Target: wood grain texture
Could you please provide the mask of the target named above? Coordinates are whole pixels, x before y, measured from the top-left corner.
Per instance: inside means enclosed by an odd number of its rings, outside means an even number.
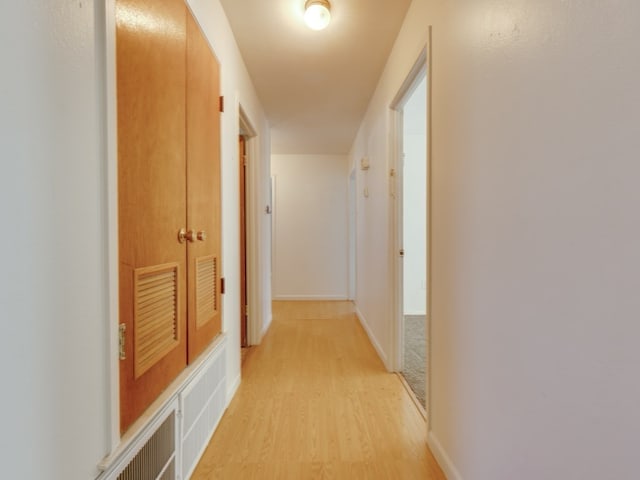
[[[244,347],[248,346],[248,318],[246,313],[246,309],[248,304],[247,291],[247,228],[246,221],[247,217],[246,196],[246,177],[247,167],[246,162],[247,158],[246,153],[246,141],[243,136],[239,136],[239,147],[238,151],[239,163],[239,200],[240,222],[240,297],[241,307],[240,312],[241,334],[241,346]]]
[[[253,348],[243,367],[243,381],[193,475],[192,480],[217,479],[399,479],[445,480],[444,476],[426,445],[426,429],[424,421],[396,375],[386,371],[355,316],[351,302],[274,302],[273,323],[262,344]]]
[[[196,318],[196,327],[201,328],[215,316],[218,306],[218,301],[217,288],[218,282],[217,259],[212,255],[207,257],[200,257],[196,259],[195,266],[196,271],[195,274],[196,279],[195,292],[196,296],[195,300],[196,308],[195,314]]]
[[[197,261],[204,257],[214,256],[217,269],[217,282],[219,281],[221,269],[221,198],[220,153],[219,66],[205,37],[189,11],[187,17],[186,89],[187,199],[187,230],[206,232],[206,240],[188,243],[188,357],[190,364],[206,348],[220,331],[222,314],[220,301],[213,301],[215,308],[209,319],[198,318],[196,288]],[[219,284],[216,284],[210,295],[219,297]]]
[[[134,289],[134,371],[136,379],[140,377],[168,353],[179,344],[178,318],[179,302],[177,290],[178,263],[134,270]]]
[[[119,267],[120,321],[126,325],[126,360],[120,361],[120,406],[121,432],[130,425],[186,365],[186,247],[177,242],[177,231],[184,226],[186,208],[185,145],[185,20],[186,8],[182,0],[117,0],[116,5],[116,19],[118,138]],[[178,340],[177,345],[137,378],[134,371],[134,273],[136,269],[169,263],[177,264]]]

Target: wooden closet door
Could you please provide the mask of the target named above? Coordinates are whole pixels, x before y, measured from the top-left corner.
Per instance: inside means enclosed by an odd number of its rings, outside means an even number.
[[[189,13],[187,17],[187,198],[187,220],[190,236],[188,251],[188,355],[190,363],[208,346],[221,329],[221,313],[222,309],[220,293],[221,259],[220,113],[219,100],[219,65],[197,23]]]
[[[185,76],[186,8],[182,0],[116,0],[116,11],[118,139],[118,160],[120,321],[125,327],[124,359],[120,361],[120,402],[121,430],[125,431],[158,396],[186,365],[186,286],[186,244],[179,242],[178,231],[186,225],[185,94]]]

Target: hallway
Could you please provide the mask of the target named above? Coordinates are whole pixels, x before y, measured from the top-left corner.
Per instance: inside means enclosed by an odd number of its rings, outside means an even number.
[[[350,302],[273,302],[273,323],[262,344],[252,350],[243,366],[241,386],[220,423],[193,476],[192,480],[213,479],[406,479],[445,479],[426,445],[426,430],[424,421],[396,375],[387,373],[359,323]]]

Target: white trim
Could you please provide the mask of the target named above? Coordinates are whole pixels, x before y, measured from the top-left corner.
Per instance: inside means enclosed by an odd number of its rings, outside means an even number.
[[[390,367],[388,359],[377,339],[369,327],[368,323],[359,308],[355,306],[355,312],[363,328],[367,334],[371,343],[378,354],[386,369],[390,372],[393,370]]]
[[[448,480],[463,480],[460,474],[452,461],[433,432],[431,431],[428,435],[427,442],[430,449],[435,458]]]
[[[260,158],[258,145],[259,137],[249,117],[243,108],[241,102],[237,101],[239,125],[239,134],[245,135],[246,145],[247,166],[245,180],[246,224],[247,302],[249,313],[247,323],[247,344],[256,345],[260,343],[263,318],[260,299],[263,295],[264,287],[260,281],[262,277],[261,258],[259,246],[261,209],[260,198],[258,194],[260,174]]]
[[[221,415],[216,420],[210,432],[202,443],[202,445],[196,457],[197,461],[195,461],[187,475],[184,478],[189,480],[197,468],[199,463],[203,456],[217,430],[218,427],[224,415],[224,410]],[[179,457],[179,465],[176,461],[176,471],[178,472],[177,479],[181,478],[180,475],[183,471],[184,455],[183,451],[184,435],[182,428],[184,417],[180,419],[181,430],[180,437],[178,444],[178,447],[180,451]],[[225,411],[228,404],[228,402],[225,406]]]
[[[277,175],[272,173],[270,174],[271,190],[271,196],[270,200],[272,209],[271,210],[271,271],[272,269],[271,290],[272,300],[276,300],[275,292],[279,291],[277,279],[278,277],[273,275],[274,268],[278,265],[277,258],[277,251],[274,239],[276,238],[277,234],[278,197],[277,182]]]
[[[223,364],[226,363],[226,343],[220,350],[216,349],[208,355],[197,372],[196,371],[178,394],[178,403],[179,407],[178,416],[179,433],[177,447],[176,471],[180,474],[184,471],[184,449],[185,441],[199,424],[203,421],[208,423],[211,405],[214,398],[226,385],[226,368],[224,368],[224,375],[219,381],[216,387],[208,391],[207,399],[199,408],[189,429],[185,429],[185,411],[187,407],[186,398],[198,387],[204,382],[208,383],[214,362],[221,360]],[[225,392],[225,404],[205,438],[200,441],[200,447],[193,463],[184,478],[190,478],[214,435],[229,403]]]
[[[403,333],[404,327],[404,307],[403,303],[404,275],[404,260],[398,253],[403,247],[403,199],[404,191],[402,167],[404,146],[403,142],[404,116],[402,110],[390,109],[390,122],[391,128],[390,137],[390,168],[395,169],[395,177],[390,177],[390,183],[395,182],[389,196],[390,206],[389,211],[391,228],[389,232],[391,249],[389,258],[392,283],[391,302],[390,306],[392,322],[390,339],[392,339],[390,353],[392,371],[401,372],[403,368],[404,337]]]
[[[247,340],[249,345],[256,345],[260,343],[260,333],[264,314],[260,300],[264,294],[264,286],[262,280],[264,263],[260,242],[262,227],[261,219],[262,215],[259,189],[261,174],[261,160],[258,145],[259,137],[250,137],[246,144],[249,161],[247,171],[247,186],[249,195],[247,205],[247,297],[249,312],[247,330]]]
[[[217,355],[227,355],[226,349],[228,340],[227,335],[223,333],[217,337],[209,347],[197,358],[195,362],[185,368],[128,429],[117,445],[98,465],[100,471],[111,471],[113,467],[131,447],[131,445],[138,443],[140,436],[148,432],[151,424],[155,419],[164,414],[186,389],[190,388],[190,383],[194,381],[212,358]],[[226,369],[224,375],[226,376]]]
[[[118,340],[119,304],[118,219],[118,188],[117,147],[116,42],[115,0],[106,0],[104,4],[104,58],[99,58],[97,62],[104,61],[103,65],[105,77],[105,93],[104,106],[106,113],[105,135],[106,149],[106,201],[107,255],[108,325],[104,327],[108,334],[108,347],[107,358],[108,364],[109,410],[108,415],[110,451],[114,451],[120,442],[120,399]],[[98,62],[98,69],[102,70]]]
[[[433,378],[432,371],[432,291],[433,286],[432,273],[432,250],[433,246],[432,235],[432,216],[433,196],[432,167],[433,163],[432,146],[432,78],[433,74],[432,59],[432,26],[429,24],[426,51],[427,60],[426,69],[426,76],[427,90],[426,94],[427,100],[426,112],[427,118],[427,148],[426,152],[427,158],[427,221],[426,226],[427,230],[426,234],[427,244],[427,263],[426,278],[427,284],[426,315],[426,354],[427,358],[426,379],[425,383],[426,389],[426,393],[425,397],[426,401],[427,417],[427,432],[430,432],[432,421],[432,390],[431,379]]]
[[[178,397],[175,396],[158,410],[153,417],[137,435],[119,449],[116,454],[104,460],[104,463],[99,465],[99,469],[102,473],[98,476],[98,480],[103,480],[112,479],[116,473],[125,468],[127,464],[138,452],[151,437],[159,427],[170,415],[179,411],[180,406]],[[175,425],[175,449],[173,455],[176,472],[181,466],[178,451],[181,447],[181,424],[176,414]]]
[[[431,358],[431,293],[432,289],[431,268],[431,251],[432,247],[431,220],[432,199],[431,194],[431,166],[432,162],[431,135],[431,81],[430,74],[432,70],[431,61],[431,27],[429,27],[427,42],[421,50],[416,61],[410,70],[396,95],[390,105],[390,141],[391,147],[390,158],[393,163],[391,167],[396,169],[399,182],[403,181],[399,166],[402,154],[403,110],[406,103],[423,78],[426,78],[427,100],[426,110],[427,122],[426,130],[427,144],[426,156],[427,168],[427,176],[426,180],[427,198],[426,213],[427,217],[426,274],[427,283],[425,319],[426,323],[426,362],[427,362],[425,387],[426,391],[427,431],[430,432],[432,415],[431,394],[432,363]],[[391,223],[390,241],[392,246],[389,259],[393,280],[391,314],[392,321],[391,332],[391,357],[395,371],[401,371],[403,360],[403,330],[404,316],[403,307],[402,260],[397,254],[402,245],[401,221],[402,217],[402,201],[396,200],[390,209]],[[394,262],[395,257],[399,260]]]
[[[263,209],[260,184],[263,160],[260,155],[260,138],[248,115],[242,107],[242,102],[237,100],[239,132],[245,136],[247,153],[246,188],[247,226],[246,232],[247,238],[247,304],[249,308],[249,315],[247,321],[247,344],[252,345],[259,345],[262,340],[262,331],[265,321],[264,316],[265,314],[261,300],[264,296],[265,286],[262,280],[264,276],[262,259],[266,256],[261,241],[264,228],[261,216],[267,214]]]
[[[274,301],[349,301],[348,295],[278,295],[273,298]]]
[[[349,300],[355,301],[357,289],[357,249],[358,241],[357,236],[358,214],[357,204],[358,205],[357,171],[355,167],[350,170],[348,178],[348,187],[347,191],[348,199],[348,259],[347,277],[348,293]]]
[[[263,328],[261,334],[261,338],[264,338],[270,327],[271,326],[273,317],[271,311],[269,314],[268,320],[263,326]]]
[[[427,68],[430,57],[427,55],[430,49],[430,40],[421,50],[418,57],[391,103],[390,108],[397,111],[402,109],[413,91],[420,82],[422,78],[427,72]],[[429,34],[431,30],[431,27],[429,27]]]
[[[240,134],[241,134],[250,138],[256,137],[258,136],[257,132],[252,123],[248,115],[242,106],[241,102],[238,102],[238,111],[239,125],[241,129]]]
[[[228,384],[226,394],[226,404],[225,409],[227,408],[233,399],[236,394],[239,387],[241,383],[241,374],[239,373],[233,381]]]
[[[427,312],[423,311],[405,311],[404,314],[405,317],[418,316],[425,316]]]

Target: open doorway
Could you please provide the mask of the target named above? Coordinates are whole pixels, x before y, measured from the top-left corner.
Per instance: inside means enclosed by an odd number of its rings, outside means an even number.
[[[239,341],[241,348],[241,364],[246,360],[250,346],[259,343],[255,330],[260,330],[258,314],[256,279],[256,259],[255,200],[256,156],[255,143],[257,138],[256,133],[244,111],[240,106],[239,113],[238,158],[239,180],[239,240],[240,282]]]
[[[426,268],[426,92],[426,77],[423,77],[416,89],[412,92],[403,108],[403,134],[404,160],[400,177],[402,181],[402,233],[404,254],[403,259],[403,319],[403,364],[401,372],[422,406],[426,406],[426,283],[427,279]]]
[[[428,409],[428,382],[427,373],[428,341],[428,293],[429,289],[428,260],[428,172],[428,124],[427,95],[428,91],[426,59],[425,53],[409,75],[393,106],[395,118],[395,142],[396,146],[395,167],[391,174],[395,177],[394,241],[395,253],[395,276],[396,356],[396,368],[424,412]]]

